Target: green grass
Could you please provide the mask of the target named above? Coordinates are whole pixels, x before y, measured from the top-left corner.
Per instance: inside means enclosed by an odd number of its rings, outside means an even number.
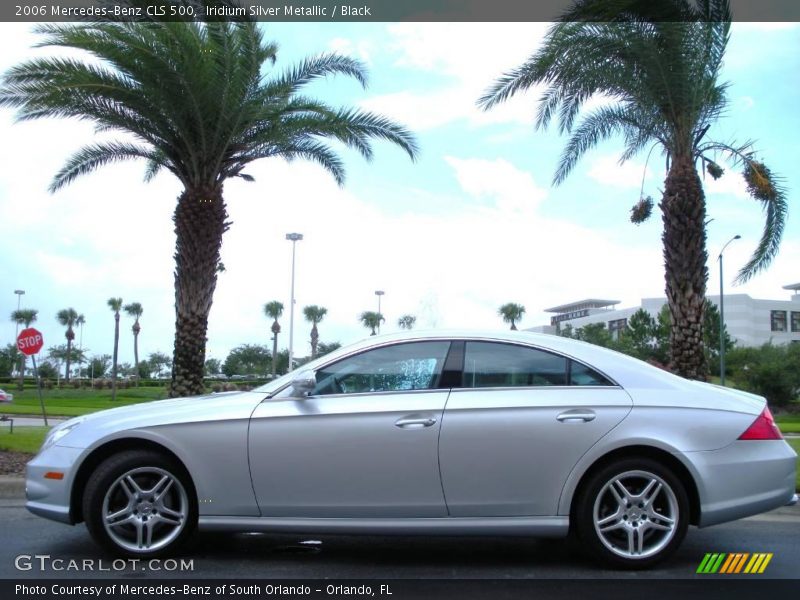
[[[111,401],[111,390],[69,389],[60,389],[42,390],[46,410],[48,415],[57,416],[77,416],[109,408],[134,404],[166,398],[167,390],[163,387],[141,387],[117,390],[117,400]],[[0,405],[0,414],[26,414],[37,415],[41,414],[40,404],[36,390],[27,388],[22,392],[9,390],[15,395],[12,403]]]
[[[784,433],[800,433],[800,414],[785,414],[776,416],[775,420],[780,430]]]
[[[0,429],[0,451],[13,451],[34,453],[39,450],[49,427],[15,427],[13,434],[9,433],[10,429],[7,423],[2,423]]]

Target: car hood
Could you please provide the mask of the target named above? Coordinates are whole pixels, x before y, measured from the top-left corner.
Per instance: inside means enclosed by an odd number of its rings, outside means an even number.
[[[69,426],[73,429],[57,443],[61,446],[84,448],[107,436],[121,431],[154,426],[240,419],[248,419],[254,409],[264,398],[266,394],[255,392],[231,392],[214,394],[203,396],[169,399],[113,408],[93,413],[63,422],[58,428]]]

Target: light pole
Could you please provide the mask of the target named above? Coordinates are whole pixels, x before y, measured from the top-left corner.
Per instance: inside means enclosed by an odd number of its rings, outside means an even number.
[[[722,248],[718,256],[719,266],[720,289],[719,310],[720,317],[719,328],[719,343],[720,365],[720,382],[723,387],[725,384],[725,356],[724,333],[724,297],[723,286],[724,282],[723,275],[723,252],[730,243],[741,238],[741,236],[737,234],[726,243]]]
[[[13,292],[18,296],[18,302],[17,311],[19,311],[21,307],[21,297],[25,294],[25,290],[18,289]],[[15,341],[19,331],[19,322],[17,322],[16,326],[16,330],[15,339]]]
[[[17,311],[19,311],[21,307],[21,297],[25,294],[25,290],[17,289],[13,292],[18,296],[18,302]],[[15,334],[14,343],[16,346],[16,340],[19,333],[19,321],[16,321],[16,329]],[[22,368],[22,360],[20,360],[19,367],[20,371]]]
[[[295,286],[295,268],[296,246],[296,242],[303,239],[303,234],[297,233],[288,233],[286,236],[286,240],[292,241],[292,259],[291,282],[290,315],[289,344],[288,365],[288,371],[293,370],[293,330],[294,312],[295,298],[294,294]]]
[[[379,316],[378,321],[378,333],[380,333],[381,313],[381,297],[386,293],[382,290],[377,290],[374,292],[378,299],[378,311],[377,311]]]

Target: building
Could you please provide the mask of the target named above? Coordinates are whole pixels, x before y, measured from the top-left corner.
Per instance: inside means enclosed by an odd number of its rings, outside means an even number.
[[[782,344],[791,342],[800,343],[800,283],[784,286],[784,289],[793,292],[789,300],[756,299],[746,294],[726,294],[724,298],[724,319],[729,335],[740,346],[759,346],[768,342]],[[553,314],[549,324],[528,329],[532,331],[554,334],[566,325],[576,329],[595,323],[603,323],[612,334],[625,328],[631,315],[642,307],[655,318],[666,303],[666,298],[643,298],[640,306],[617,309],[618,300],[587,299],[550,308],[544,311]],[[710,301],[718,305],[719,295],[707,297]]]

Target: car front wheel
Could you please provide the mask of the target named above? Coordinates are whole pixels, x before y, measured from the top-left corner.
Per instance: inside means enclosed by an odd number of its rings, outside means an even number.
[[[574,513],[576,529],[582,547],[593,557],[611,566],[636,569],[649,567],[671,555],[681,543],[687,531],[689,514],[688,498],[683,483],[668,469],[652,459],[624,459],[604,467],[594,474],[583,488]]]
[[[147,450],[134,450],[119,453],[104,461],[90,477],[84,494],[83,513],[89,532],[98,543],[118,554],[137,557],[163,555],[176,549],[194,529],[197,518],[197,509],[189,479],[182,466],[166,456]]]

